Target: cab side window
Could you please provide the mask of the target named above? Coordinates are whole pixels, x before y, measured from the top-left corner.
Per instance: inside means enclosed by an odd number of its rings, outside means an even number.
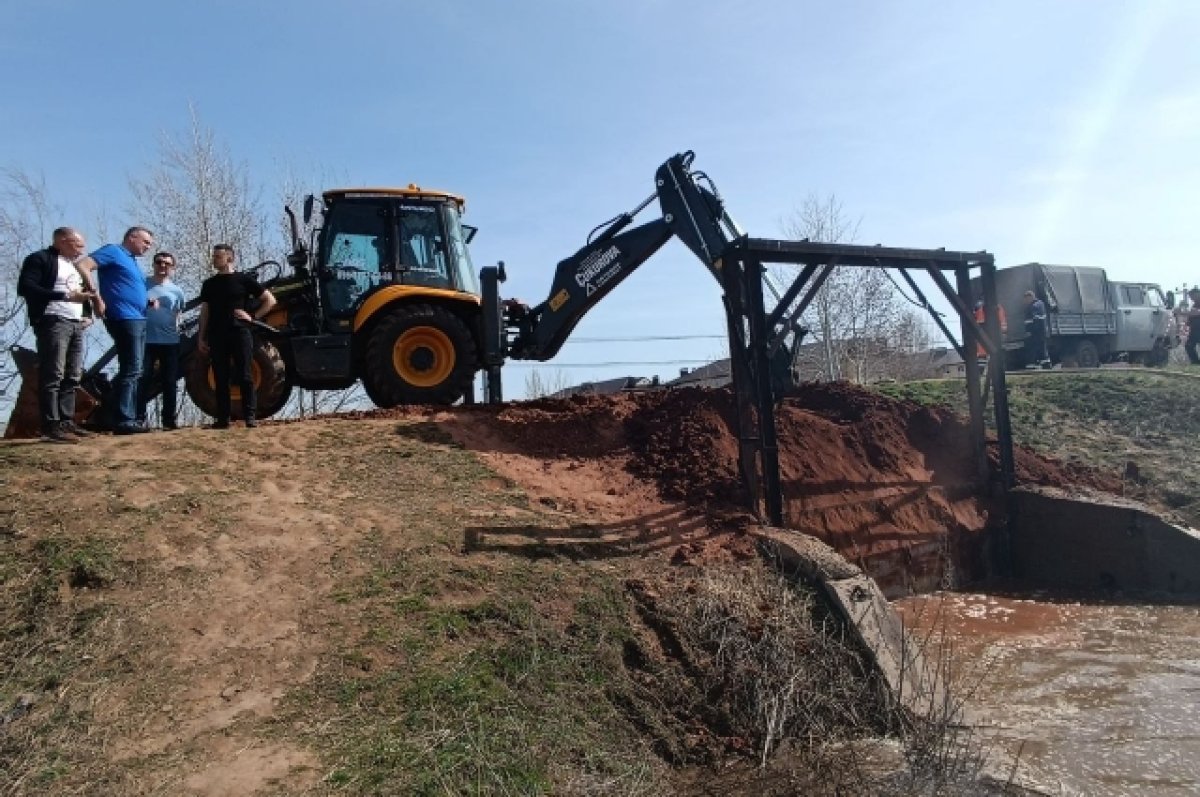
[[[449,284],[444,242],[438,216],[435,206],[403,205],[400,220],[400,263],[406,274],[406,283],[427,284],[436,287],[445,287]]]
[[[1134,306],[1142,306],[1146,304],[1144,291],[1139,286],[1121,286],[1123,304]]]

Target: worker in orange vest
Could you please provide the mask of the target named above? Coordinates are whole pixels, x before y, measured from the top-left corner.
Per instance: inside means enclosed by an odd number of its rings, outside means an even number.
[[[974,320],[980,328],[983,328],[985,323],[985,315],[984,302],[981,300],[977,300],[974,307]],[[995,342],[1002,347],[1003,341],[1003,336],[1007,334],[1008,328],[1006,314],[1002,306],[997,305],[998,317],[1002,339]],[[977,357],[980,359],[987,359],[987,353],[982,345],[977,344]]]

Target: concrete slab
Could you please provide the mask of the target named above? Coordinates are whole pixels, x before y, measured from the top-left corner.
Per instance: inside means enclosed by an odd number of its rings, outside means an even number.
[[[1023,487],[1013,491],[1015,518],[1010,538],[1013,575],[1034,588],[1158,594],[1189,599],[1200,597],[1200,532],[1170,522],[1145,505],[1116,497],[1069,493],[1054,488]]]
[[[942,717],[949,706],[950,696],[945,688],[944,674],[928,662],[875,581],[823,542],[797,531],[765,527],[755,531],[765,555],[782,566],[786,572],[797,572],[823,594],[831,609],[842,618],[899,705],[918,717]]]

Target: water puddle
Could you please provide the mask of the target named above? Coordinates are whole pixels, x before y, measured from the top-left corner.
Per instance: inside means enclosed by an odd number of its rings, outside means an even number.
[[[1092,795],[1200,795],[1200,607],[1092,604],[1025,599],[983,594],[945,593],[897,600],[896,607],[915,631],[945,646],[964,690],[975,688],[968,701],[967,718],[981,733],[1061,783],[1066,793]]]

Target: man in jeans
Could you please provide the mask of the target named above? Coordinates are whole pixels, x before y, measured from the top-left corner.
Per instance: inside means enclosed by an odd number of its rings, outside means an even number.
[[[241,391],[242,413],[247,429],[256,427],[256,394],[252,376],[253,336],[248,323],[266,316],[277,302],[273,295],[251,276],[234,271],[234,249],[226,243],[214,246],[212,266],[218,272],[203,283],[199,297],[201,301],[198,336],[198,349],[201,354],[210,354],[216,392],[217,414],[213,428],[228,429],[231,415],[230,374],[231,358],[234,368],[233,375]],[[248,309],[251,299],[258,299],[259,303],[254,316]]]
[[[95,270],[99,275],[99,290],[105,312],[105,325],[117,348],[118,370],[114,383],[114,393],[117,403],[114,414],[116,434],[133,434],[149,431],[137,423],[138,405],[138,387],[142,371],[146,329],[146,310],[158,303],[148,300],[144,277],[136,260],[153,246],[154,236],[143,227],[133,226],[126,231],[121,244],[107,244],[79,262],[80,269],[90,275]]]
[[[30,324],[35,331],[39,358],[39,407],[43,442],[74,443],[81,437],[92,436],[74,423],[76,389],[82,376],[83,331],[92,319],[85,318],[84,309],[97,294],[89,276],[78,270],[75,263],[84,253],[85,244],[82,235],[72,228],[62,227],[53,232],[52,245],[25,258],[19,275],[17,293],[26,300]]]
[[[1047,346],[1047,313],[1045,305],[1035,294],[1032,290],[1026,290],[1023,296],[1025,307],[1025,318],[1024,322],[1026,335],[1024,343],[1024,359],[1026,368],[1036,365],[1044,369],[1052,368]]]
[[[153,258],[153,275],[145,281],[149,303],[158,305],[147,311],[145,352],[143,360],[143,374],[139,388],[138,423],[145,426],[146,409],[157,366],[162,392],[161,424],[164,430],[177,429],[177,386],[180,343],[179,322],[186,300],[183,292],[171,279],[176,264],[173,254],[160,251]]]
[[[1184,346],[1190,365],[1200,365],[1200,326],[1200,289],[1194,288],[1188,292],[1190,307],[1187,314],[1188,335]]]

